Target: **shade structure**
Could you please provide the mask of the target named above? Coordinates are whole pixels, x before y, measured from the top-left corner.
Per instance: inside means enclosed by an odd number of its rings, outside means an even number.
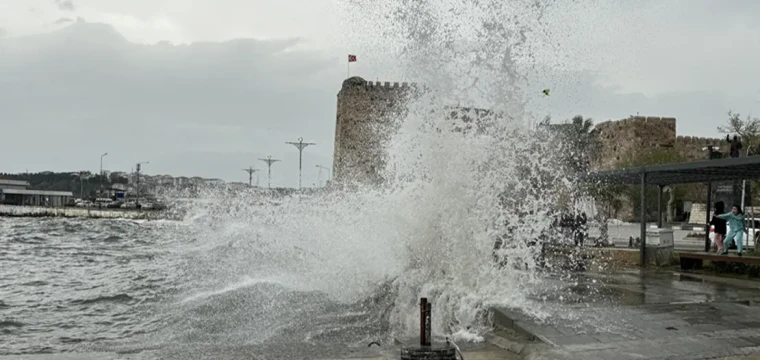
[[[640,194],[641,208],[640,219],[641,225],[640,262],[642,266],[646,265],[646,227],[645,190],[647,185],[657,185],[659,189],[658,198],[658,227],[662,227],[662,188],[666,185],[697,183],[704,183],[708,185],[706,205],[709,207],[712,202],[711,184],[715,182],[749,180],[760,179],[760,156],[747,156],[749,157],[728,158],[682,163],[668,164],[616,170],[591,172],[584,177],[585,182],[603,184],[640,185],[641,189]],[[709,234],[709,225],[705,225],[705,251],[709,250],[710,245]],[[707,210],[706,223],[710,221],[710,212]]]
[[[760,178],[760,156],[748,156],[750,157],[729,158],[682,163],[668,164],[626,169],[592,172],[585,177],[587,181],[614,184],[640,184],[642,173],[646,178],[646,184],[653,185],[668,185],[694,183],[705,183],[722,181],[756,179]]]

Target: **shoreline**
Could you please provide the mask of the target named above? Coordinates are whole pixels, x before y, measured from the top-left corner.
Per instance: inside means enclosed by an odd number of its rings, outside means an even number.
[[[144,220],[157,220],[172,219],[171,213],[164,210],[141,210],[125,209],[87,208],[65,207],[60,208],[29,206],[0,205],[0,217],[16,217],[20,218],[24,217],[45,218],[49,217],[105,219],[121,219]]]

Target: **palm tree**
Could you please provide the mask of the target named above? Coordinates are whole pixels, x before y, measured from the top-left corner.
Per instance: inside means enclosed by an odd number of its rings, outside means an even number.
[[[573,170],[579,172],[585,172],[589,170],[591,157],[594,152],[596,143],[595,139],[592,133],[594,127],[593,120],[589,118],[585,118],[581,115],[576,115],[569,121],[564,123],[566,126],[563,133],[563,150],[565,154],[566,164]]]

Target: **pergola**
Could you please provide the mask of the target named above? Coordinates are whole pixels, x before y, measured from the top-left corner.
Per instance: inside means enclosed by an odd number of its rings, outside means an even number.
[[[669,185],[695,183],[703,183],[708,184],[706,211],[705,251],[709,251],[710,244],[709,233],[709,223],[711,219],[712,187],[712,182],[760,179],[760,156],[751,156],[747,157],[729,158],[683,163],[668,164],[627,169],[592,172],[585,177],[587,182],[592,182],[612,184],[641,185],[640,197],[641,203],[640,216],[641,228],[640,261],[643,267],[646,262],[646,185],[658,185],[658,227],[662,228],[662,192],[664,186]]]

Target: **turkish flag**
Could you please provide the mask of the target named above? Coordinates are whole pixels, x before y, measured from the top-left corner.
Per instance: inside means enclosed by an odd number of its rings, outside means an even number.
[[[357,60],[357,59],[356,55],[350,55],[349,53],[348,58],[348,62],[356,62]]]

